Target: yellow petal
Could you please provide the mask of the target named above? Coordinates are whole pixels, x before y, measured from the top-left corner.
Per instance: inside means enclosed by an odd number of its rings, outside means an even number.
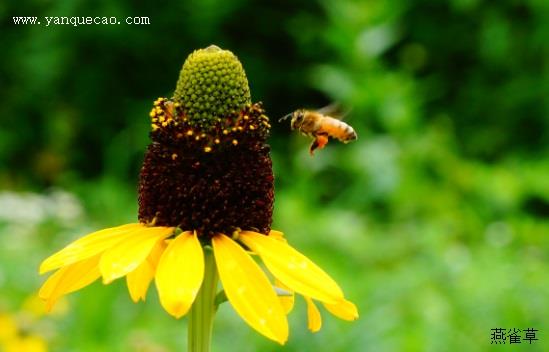
[[[98,266],[100,255],[95,256],[62,268],[57,271],[46,280],[39,292],[39,297],[46,301],[46,306],[48,311],[50,310],[58,299],[64,295],[82,288],[90,284],[100,277]]]
[[[16,323],[14,319],[10,316],[6,314],[2,313],[0,313],[0,342],[4,340],[6,340],[17,337],[18,332],[18,328]]]
[[[296,292],[323,302],[330,303],[335,303],[339,301],[343,298],[343,293],[335,281],[319,267],[306,257],[287,244],[283,242],[255,232],[247,231],[241,231],[239,237],[240,240],[259,255],[271,273],[279,280]]]
[[[306,297],[304,297],[307,303],[308,326],[308,328],[311,332],[315,333],[319,331],[322,325],[322,321],[320,313],[318,309],[314,303],[311,298],[304,296]]]
[[[276,239],[280,241],[287,242],[284,236],[283,232],[275,230],[271,230],[269,233],[269,236],[272,238]]]
[[[47,352],[47,346],[46,342],[42,337],[35,335],[24,335],[17,338],[6,341],[5,340],[3,352]]]
[[[173,228],[165,227],[145,227],[129,236],[125,237],[123,241],[121,241],[112,247],[106,250],[102,256],[99,264],[99,268],[105,284],[109,283],[118,278],[121,277],[134,270],[143,262],[157,242],[168,236],[173,232]]]
[[[229,301],[238,314],[253,328],[265,336],[282,344],[286,342],[288,335],[288,323],[282,307],[272,287],[265,274],[247,253],[235,242],[225,235],[219,234],[212,239],[215,259],[221,281]]]
[[[204,256],[202,248],[196,234],[189,232],[183,232],[169,244],[160,259],[158,264],[156,276],[156,284],[161,304],[167,312],[177,318],[181,317],[187,313],[193,303],[202,283],[204,275]]]
[[[44,273],[94,256],[113,246],[128,235],[137,230],[144,228],[144,224],[128,224],[116,227],[104,229],[87,235],[75,241],[68,245],[60,251],[54,254],[43,261],[40,267],[40,274]]]
[[[155,274],[158,262],[167,245],[165,241],[159,241],[152,250],[148,257],[133,271],[126,275],[128,289],[131,297],[134,302],[141,300],[145,301],[148,288]]]
[[[351,321],[358,319],[358,311],[355,305],[351,302],[347,300],[343,299],[335,304],[330,304],[324,303],[324,307],[332,314],[337,317],[344,320]]]
[[[289,295],[278,295],[278,297],[284,310],[286,314],[289,314],[292,310],[294,305],[295,299],[295,295],[293,291],[277,279],[275,279],[275,287],[281,288],[291,294]]]

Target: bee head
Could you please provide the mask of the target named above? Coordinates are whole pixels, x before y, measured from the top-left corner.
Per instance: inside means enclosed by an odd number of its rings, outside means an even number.
[[[303,122],[305,111],[301,109],[300,110],[296,110],[292,115],[291,124],[291,128],[294,129],[299,129]]]

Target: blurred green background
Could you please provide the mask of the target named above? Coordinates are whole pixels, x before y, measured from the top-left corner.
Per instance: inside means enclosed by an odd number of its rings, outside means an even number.
[[[0,2],[0,222],[0,349],[7,350],[8,329],[26,344],[32,351],[110,351],[184,351],[186,344],[186,318],[176,321],[161,309],[152,286],[146,303],[132,304],[122,279],[104,288],[99,282],[69,297],[53,315],[44,315],[33,296],[44,279],[37,274],[38,262],[71,240],[94,230],[137,220],[136,183],[150,128],[148,112],[157,96],[171,96],[184,59],[192,50],[214,44],[235,52],[246,69],[254,101],[263,101],[274,126],[271,141],[276,180],[275,228],[284,231],[290,242],[331,274],[360,309],[360,320],[350,324],[324,314],[324,326],[317,335],[307,331],[305,305],[301,300],[290,316],[290,340],[283,348],[251,331],[227,304],[222,306],[215,322],[214,351],[497,351],[505,347],[491,344],[491,328],[537,328],[539,341],[506,347],[519,351],[548,351],[549,340],[549,1],[414,0],[220,1],[216,0],[167,2],[34,0]],[[308,154],[309,140],[289,131],[289,123],[277,124],[276,119],[300,107],[318,108],[334,100],[353,110],[346,119],[360,135],[358,141],[347,145],[332,142],[312,159]],[[13,25],[12,16],[149,16],[151,25],[113,25],[65,26]]]

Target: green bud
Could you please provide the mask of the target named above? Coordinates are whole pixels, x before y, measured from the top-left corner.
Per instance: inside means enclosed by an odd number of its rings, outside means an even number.
[[[182,68],[173,98],[175,102],[179,102],[187,116],[190,124],[207,129],[213,125],[217,118],[223,118],[229,116],[231,112],[243,110],[244,106],[251,103],[250,90],[245,72],[238,58],[230,51],[221,49],[214,44],[207,48],[194,51],[186,60]]]

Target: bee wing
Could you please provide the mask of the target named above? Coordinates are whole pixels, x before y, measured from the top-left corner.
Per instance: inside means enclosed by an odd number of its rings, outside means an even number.
[[[350,113],[352,109],[347,109],[345,112],[339,102],[334,102],[315,111],[323,115],[329,116],[337,119],[342,120]]]
[[[332,116],[333,115],[338,115],[339,112],[341,112],[341,104],[338,102],[334,102],[332,103],[327,105],[321,108],[316,110],[319,113],[324,115],[328,115]]]

